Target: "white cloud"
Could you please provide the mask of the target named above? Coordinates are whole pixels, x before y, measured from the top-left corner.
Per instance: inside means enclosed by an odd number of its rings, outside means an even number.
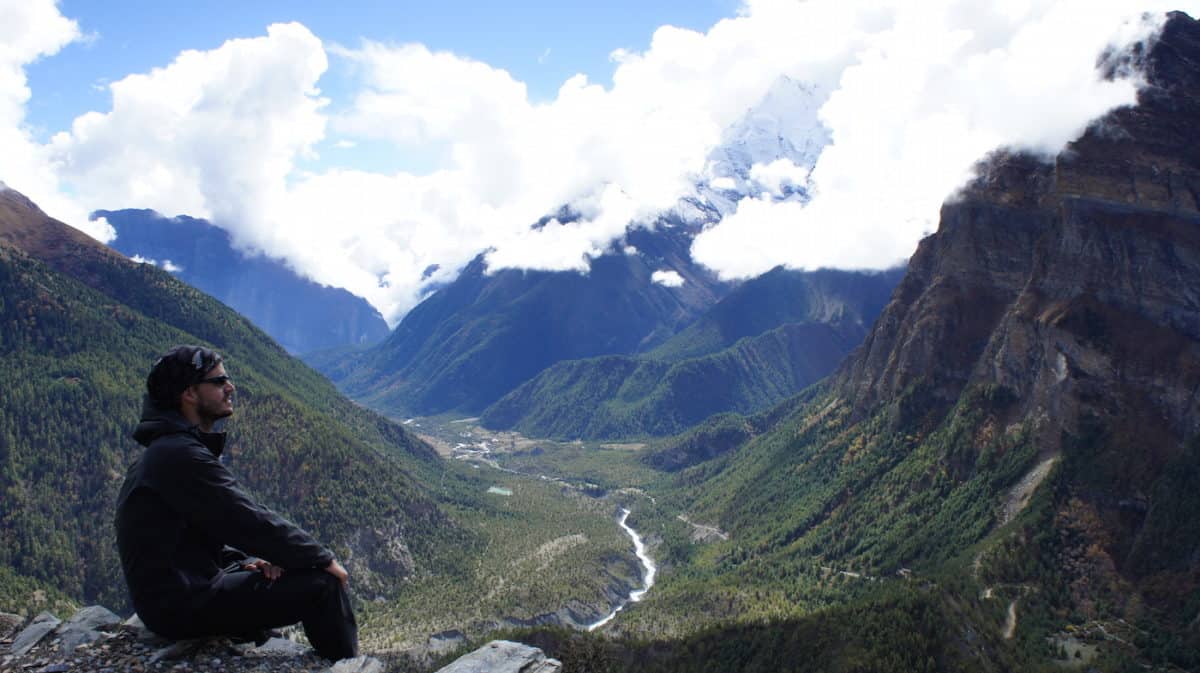
[[[343,139],[335,142],[335,147],[341,149],[351,149],[356,147],[357,143],[353,141]]]
[[[676,271],[672,270],[657,270],[652,273],[651,278],[652,282],[668,287],[673,288],[681,287],[685,282],[684,278]]]
[[[185,268],[177,264],[168,259],[165,259],[162,264],[162,268],[168,272],[173,273],[178,273],[183,271]]]
[[[711,179],[709,183],[714,189],[729,190],[737,188],[737,183],[731,178],[726,176],[722,176]]]
[[[23,69],[41,58],[51,56],[73,41],[83,39],[77,24],[61,15],[52,1],[32,2],[25,0],[0,0],[0,89],[0,165],[0,179],[35,202],[48,214],[84,231],[101,240],[110,240],[113,232],[105,220],[89,221],[87,210],[75,199],[64,191],[53,158],[47,148],[36,140],[26,124],[24,107],[32,95]]]
[[[138,264],[148,264],[152,266],[157,266],[158,264],[156,260],[144,257],[138,254],[133,255],[135,256],[130,257],[130,260]]]
[[[328,64],[321,42],[306,28],[298,24],[270,25],[265,37],[230,40],[212,51],[183,51],[172,63],[145,74],[130,75],[111,84],[112,110],[106,113],[91,112],[76,118],[69,132],[58,133],[50,143],[62,176],[70,180],[81,200],[96,208],[149,207],[169,216],[180,213],[209,218],[229,229],[239,244],[286,254],[288,249],[280,244],[291,239],[284,223],[274,217],[287,197],[286,181],[296,160],[324,136],[325,120],[315,86]]]
[[[781,264],[796,268],[837,267],[876,268],[904,261],[924,233],[936,228],[939,205],[969,177],[973,164],[994,148],[1010,145],[1052,154],[1081,133],[1087,122],[1116,106],[1136,102],[1136,81],[1101,82],[1094,68],[1099,55],[1109,44],[1126,44],[1145,37],[1161,22],[1161,12],[1150,24],[1140,20],[1142,10],[1167,10],[1167,3],[1087,2],[1072,0],[1010,2],[932,0],[919,3],[894,3],[889,17],[874,28],[859,26],[871,36],[840,74],[838,83],[819,115],[833,136],[810,175],[813,200],[806,205],[758,199],[742,200],[735,213],[697,238],[692,254],[727,278],[749,277]],[[844,1],[811,0],[804,4],[815,14],[806,26],[823,26],[825,15],[845,12]]]
[[[802,186],[806,184],[810,172],[807,167],[797,165],[787,158],[780,158],[766,164],[756,164],[751,167],[750,178],[773,195],[782,196],[784,186]]]
[[[759,101],[782,75],[810,84],[822,95],[819,117],[833,137],[810,173],[791,162],[759,164],[749,177],[769,191],[766,198],[744,199],[733,214],[698,238],[693,254],[727,278],[751,275],[776,266],[882,266],[904,259],[934,222],[940,201],[964,180],[973,161],[1001,143],[1053,150],[1108,107],[1133,100],[1133,83],[1097,83],[1092,70],[1098,53],[1114,36],[1127,41],[1138,29],[1119,36],[1123,18],[1167,6],[1161,0],[1086,2],[1079,0],[924,0],[920,3],[897,0],[749,0],[739,14],[702,33],[673,27],[657,29],[646,52],[615,51],[611,88],[572,76],[549,103],[533,103],[524,84],[502,69],[416,44],[328,48],[351,65],[361,81],[353,100],[327,107],[316,87],[327,65],[327,47],[301,24],[272,25],[263,37],[231,40],[213,51],[183,51],[172,64],[111,83],[112,110],[82,115],[47,148],[28,141],[52,188],[61,177],[88,208],[152,207],[163,213],[210,217],[243,246],[270,251],[314,279],[362,294],[394,322],[419,300],[425,287],[448,280],[477,253],[487,249],[490,266],[583,270],[634,222],[648,222],[690,191],[725,129]],[[338,169],[305,174],[294,167],[324,139],[327,125],[337,136],[334,146],[388,143],[399,153],[437,154],[437,169],[423,174]],[[16,109],[0,123],[0,134],[21,128],[23,65],[79,36],[77,28],[59,23],[53,40],[25,48],[17,58],[0,55],[0,112]],[[769,197],[803,181],[815,198],[806,206]],[[564,223],[554,220],[535,230],[528,226],[566,203],[580,219]]]

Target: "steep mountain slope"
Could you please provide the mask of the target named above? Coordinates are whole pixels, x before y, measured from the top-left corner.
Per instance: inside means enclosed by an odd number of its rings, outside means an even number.
[[[980,629],[1000,631],[1006,603],[1011,625],[1002,632],[1029,659],[1050,666],[1046,643],[1068,643],[1067,623],[1096,634],[1105,670],[1140,664],[1195,669],[1199,661],[1200,536],[1193,515],[1200,503],[1200,166],[1200,24],[1177,12],[1152,44],[1106,62],[1110,68],[1136,66],[1148,80],[1135,107],[1113,110],[1050,163],[1020,154],[997,154],[980,167],[980,178],[944,206],[939,230],[920,245],[899,288],[862,347],[828,382],[828,389],[738,450],[678,473],[676,498],[694,520],[713,522],[731,534],[733,540],[694,558],[687,573],[666,577],[647,606],[646,619],[695,614],[697,604],[713,606],[716,618],[776,615],[820,607],[830,568],[883,579],[910,568],[944,604],[962,612],[962,623],[943,637],[973,651]]]
[[[504,270],[488,276],[481,256],[469,265],[451,285],[439,291],[410,312],[381,345],[343,360],[316,359],[312,362],[354,398],[382,410],[397,413],[432,414],[450,410],[476,413],[556,361],[613,353],[632,353],[651,349],[691,322],[727,290],[727,286],[691,262],[688,250],[695,227],[678,221],[663,221],[655,231],[632,230],[626,241],[638,251],[633,255],[617,250],[594,260],[589,273]],[[681,287],[666,287],[651,280],[653,272],[672,268],[686,280]]]
[[[126,466],[139,448],[128,436],[139,415],[145,374],[154,357],[174,343],[204,342],[223,352],[239,387],[227,454],[244,484],[271,506],[281,510],[333,546],[353,570],[365,595],[392,593],[407,575],[454,568],[453,551],[472,539],[450,521],[420,483],[432,480],[440,461],[429,446],[396,425],[348,401],[315,372],[296,361],[241,316],[153,266],[137,264],[46,215],[21,195],[7,190],[0,193],[0,388],[0,487],[4,504],[0,519],[0,597],[9,609],[38,602],[27,591],[34,586],[58,590],[75,599],[125,606],[111,527],[114,500]]]
[[[598,439],[675,434],[720,412],[752,413],[777,403],[829,374],[865,335],[901,274],[897,269],[883,274],[833,271],[799,272],[779,268],[741,285],[685,330],[644,356],[612,356],[557,363],[490,406],[480,420],[487,428],[515,429],[529,436]]]
[[[323,286],[301,277],[281,262],[262,256],[249,256],[234,249],[229,234],[204,220],[181,216],[168,219],[150,210],[120,210],[116,211],[97,211],[94,216],[105,217],[118,233],[111,246],[128,257],[150,260],[161,265],[177,277],[221,301],[248,318],[292,353],[303,353],[349,345],[365,346],[380,342],[388,333],[388,328],[381,315],[363,299],[342,289]]]

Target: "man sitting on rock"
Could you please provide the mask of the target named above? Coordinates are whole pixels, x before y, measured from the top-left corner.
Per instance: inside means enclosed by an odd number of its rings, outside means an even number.
[[[254,637],[267,629],[302,622],[307,637],[318,654],[332,660],[357,656],[357,628],[347,592],[348,574],[331,553],[306,532],[249,498],[219,459],[226,435],[212,430],[215,422],[232,414],[233,381],[224,368],[221,356],[205,347],[177,346],[161,357],[150,371],[142,417],[133,437],[147,449],[129,469],[117,502],[116,527],[119,553],[133,605],[147,627],[166,638],[180,639],[219,635]]]

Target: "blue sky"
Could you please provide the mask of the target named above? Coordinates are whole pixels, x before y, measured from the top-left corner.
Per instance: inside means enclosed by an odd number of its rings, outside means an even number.
[[[735,15],[739,4],[734,0],[614,0],[602,3],[544,2],[497,3],[474,0],[443,0],[439,2],[317,1],[233,1],[227,0],[166,2],[143,0],[63,0],[57,4],[61,13],[77,22],[86,39],[69,44],[54,56],[37,61],[26,69],[33,96],[27,108],[27,121],[43,141],[54,132],[67,129],[75,117],[90,110],[108,110],[111,98],[104,84],[169,64],[183,49],[214,50],[230,38],[262,36],[269,24],[299,21],[323,41],[354,49],[365,39],[391,44],[420,43],[436,51],[449,51],[505,70],[528,85],[532,101],[551,100],[563,82],[578,72],[608,86],[614,68],[609,56],[616,48],[645,51],[656,28],[668,24],[704,32],[721,18]],[[319,83],[323,93],[338,101],[350,87],[348,67],[335,58]],[[396,161],[396,157],[367,149],[355,152],[374,165]]]

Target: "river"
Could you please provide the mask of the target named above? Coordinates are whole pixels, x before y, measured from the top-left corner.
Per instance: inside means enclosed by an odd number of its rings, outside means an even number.
[[[636,555],[644,567],[643,578],[643,588],[632,591],[627,599],[616,606],[611,613],[602,619],[588,626],[588,631],[593,631],[602,627],[614,619],[619,612],[630,603],[641,601],[654,584],[657,568],[652,558],[647,554],[645,544],[642,538],[632,527],[626,523],[631,510],[623,508],[618,524],[630,537],[634,543]]]
[[[448,434],[446,427],[435,425],[425,430],[443,435],[421,436],[435,445],[442,444],[445,448],[445,455],[452,456],[456,459],[476,462],[507,473],[559,483],[570,488],[579,487],[561,479],[514,470],[503,466],[493,457],[494,453],[486,432],[477,437],[474,432],[458,430]],[[599,629],[614,619],[618,613],[630,603],[641,601],[654,584],[657,568],[652,558],[648,555],[644,541],[637,531],[627,524],[630,509],[622,508],[618,524],[633,541],[636,555],[643,567],[643,587],[633,591],[604,618],[586,627],[590,631]],[[450,421],[450,425],[475,421],[475,417]],[[501,488],[493,486],[489,492],[507,495]],[[406,426],[418,419],[407,419]],[[725,533],[716,532],[726,539]],[[698,524],[690,524],[698,528]]]

